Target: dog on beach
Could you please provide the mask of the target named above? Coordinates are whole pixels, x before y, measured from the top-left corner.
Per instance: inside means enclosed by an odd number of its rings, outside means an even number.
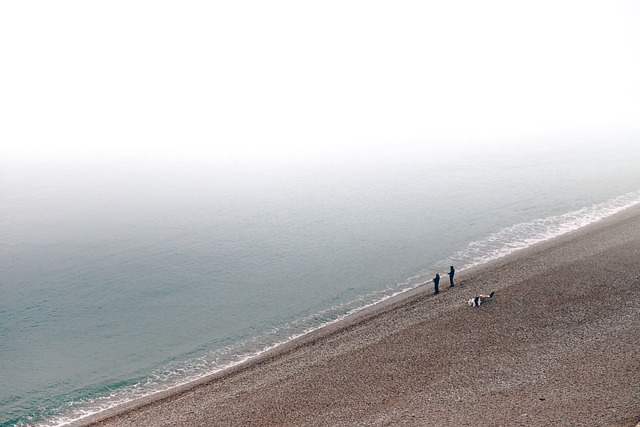
[[[468,305],[474,307],[479,307],[484,301],[485,300],[492,299],[496,291],[492,291],[489,295],[484,294],[480,294],[468,300]]]

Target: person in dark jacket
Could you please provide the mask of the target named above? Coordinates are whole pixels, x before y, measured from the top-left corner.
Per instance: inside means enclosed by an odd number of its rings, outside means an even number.
[[[449,275],[450,282],[450,286],[448,287],[454,287],[454,279],[455,271],[454,266],[450,266],[450,272],[448,273]]]
[[[439,273],[436,273],[436,275],[433,280],[434,284],[434,295],[440,294],[439,293],[439,284],[440,278]]]

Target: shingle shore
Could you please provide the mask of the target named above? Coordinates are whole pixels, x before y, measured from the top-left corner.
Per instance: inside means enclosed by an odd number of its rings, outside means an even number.
[[[457,275],[460,284],[434,297],[432,286],[425,286],[407,295],[281,347],[253,361],[200,382],[85,421],[97,426],[455,426],[636,426],[640,421],[640,206],[635,206],[596,224]],[[465,301],[478,292],[496,291],[495,299],[479,308],[470,308]]]

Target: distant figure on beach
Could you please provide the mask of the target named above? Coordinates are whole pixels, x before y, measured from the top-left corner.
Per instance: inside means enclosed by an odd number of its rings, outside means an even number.
[[[450,282],[450,286],[448,287],[454,287],[454,279],[455,271],[454,266],[450,266],[450,272],[448,273],[449,275]]]
[[[434,284],[434,295],[440,294],[439,293],[439,285],[440,277],[438,272],[437,271],[436,275],[433,280]]]

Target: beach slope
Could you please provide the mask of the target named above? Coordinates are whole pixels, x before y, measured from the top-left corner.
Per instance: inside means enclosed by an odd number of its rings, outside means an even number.
[[[459,274],[459,284],[435,297],[429,286],[280,347],[252,361],[199,382],[84,421],[84,425],[109,426],[372,426],[399,425],[432,426],[636,426],[640,421],[640,207],[636,206],[588,227]],[[478,308],[468,307],[466,300],[479,292],[486,293],[496,291],[494,299]]]

